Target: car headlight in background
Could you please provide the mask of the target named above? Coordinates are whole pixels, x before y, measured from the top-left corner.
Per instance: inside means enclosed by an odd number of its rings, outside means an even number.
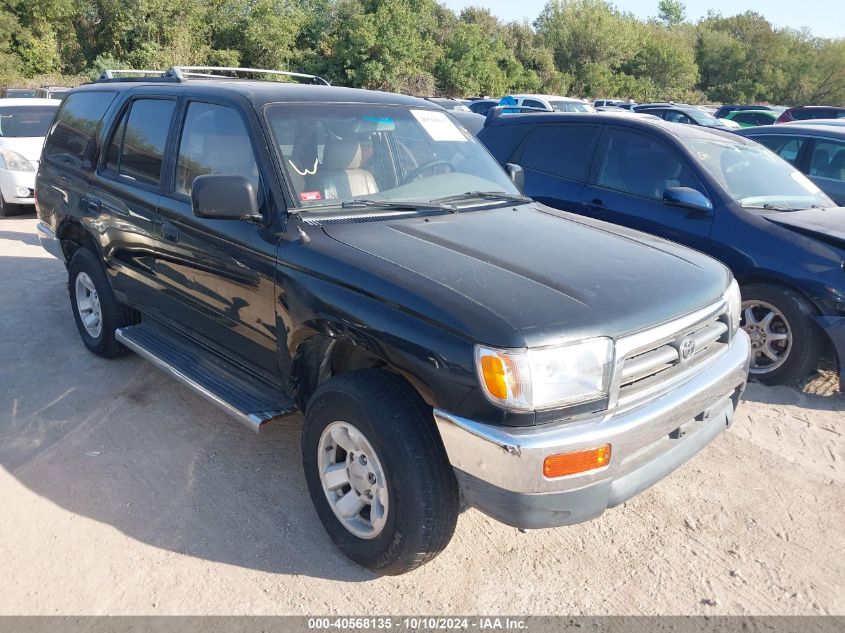
[[[731,336],[738,330],[741,320],[742,302],[740,288],[736,280],[733,278],[725,294],[725,300],[727,304],[730,326]]]
[[[29,172],[35,171],[34,167],[30,161],[20,154],[10,149],[0,149],[0,168],[2,168],[14,171]]]
[[[477,345],[475,354],[477,373],[484,392],[491,401],[506,408],[521,411],[529,411],[596,401],[607,397],[613,360],[614,347],[611,338],[596,338],[560,346],[532,349],[506,350]]]

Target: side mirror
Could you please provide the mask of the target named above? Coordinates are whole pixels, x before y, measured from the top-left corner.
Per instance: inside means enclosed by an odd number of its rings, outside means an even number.
[[[249,179],[242,175],[228,175],[211,174],[198,176],[193,182],[191,194],[192,209],[196,216],[204,218],[227,219],[245,219],[250,220],[261,219],[258,204],[258,198],[255,184]]]
[[[517,187],[521,193],[524,193],[524,173],[523,168],[519,165],[511,163],[506,163],[505,168],[508,175]]]
[[[706,196],[699,191],[695,189],[687,187],[670,187],[665,190],[663,197],[664,203],[688,208],[699,211],[709,212],[713,210],[713,204]]]

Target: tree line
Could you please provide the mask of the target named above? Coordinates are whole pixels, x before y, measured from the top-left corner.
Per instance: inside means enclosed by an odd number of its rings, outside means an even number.
[[[334,84],[424,95],[477,96],[524,92],[647,100],[840,104],[845,103],[845,40],[814,37],[808,30],[777,28],[755,11],[729,17],[712,12],[696,23],[686,19],[684,5],[676,0],[660,0],[654,19],[640,20],[605,0],[550,0],[535,21],[503,22],[483,8],[468,8],[457,14],[434,0],[117,0],[0,0],[0,79],[3,85],[87,79],[105,68],[164,68],[177,64],[293,69],[319,74]]]

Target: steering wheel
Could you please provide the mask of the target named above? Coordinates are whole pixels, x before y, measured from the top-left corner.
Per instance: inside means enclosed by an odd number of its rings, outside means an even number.
[[[449,161],[436,159],[423,164],[417,167],[407,174],[401,184],[406,184],[414,180],[425,172],[438,166],[443,166],[448,167],[450,172],[455,172],[455,169]]]

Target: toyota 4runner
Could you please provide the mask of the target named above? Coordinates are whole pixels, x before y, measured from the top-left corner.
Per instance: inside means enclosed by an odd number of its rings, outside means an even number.
[[[144,78],[111,74],[70,92],[50,129],[37,175],[38,230],[44,247],[67,264],[72,311],[85,347],[104,358],[134,350],[257,430],[273,418],[303,411],[302,454],[306,482],[319,517],[337,546],[353,560],[379,573],[403,573],[433,558],[450,541],[463,503],[514,527],[540,528],[585,522],[649,487],[693,456],[730,424],[747,378],[749,339],[739,328],[740,295],[729,271],[711,258],[664,240],[534,203],[519,193],[520,169],[502,170],[482,145],[448,113],[424,100],[387,93],[331,87],[317,77],[262,70],[262,79],[244,79],[232,69],[176,67]],[[266,80],[270,75],[292,76],[303,84]]]

